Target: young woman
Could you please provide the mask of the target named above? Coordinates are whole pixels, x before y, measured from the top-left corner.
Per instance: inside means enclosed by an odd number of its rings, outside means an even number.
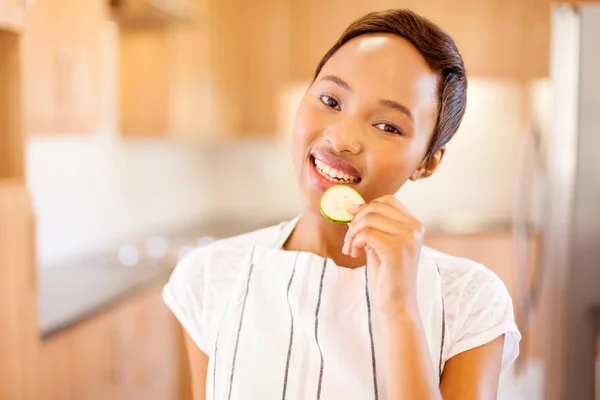
[[[480,264],[423,247],[423,226],[394,196],[406,181],[430,177],[443,159],[446,144],[458,129],[465,110],[467,83],[463,61],[452,39],[433,23],[407,10],[392,10],[367,15],[351,24],[317,66],[315,76],[297,111],[293,137],[293,158],[306,207],[295,220],[210,244],[194,251],[178,265],[164,291],[164,299],[185,329],[195,399],[382,399],[496,399],[499,374],[517,358],[520,335],[514,321],[511,299],[500,279]],[[349,225],[330,222],[320,213],[320,199],[326,188],[339,183],[354,187],[367,202],[348,209],[355,216]]]

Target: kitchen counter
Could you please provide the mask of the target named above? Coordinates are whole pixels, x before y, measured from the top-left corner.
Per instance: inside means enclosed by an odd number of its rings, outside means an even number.
[[[44,339],[56,333],[115,305],[124,299],[137,293],[147,287],[166,283],[183,250],[188,251],[197,246],[208,243],[212,240],[232,236],[277,223],[272,221],[266,222],[215,221],[201,225],[188,227],[170,235],[164,235],[164,243],[168,246],[165,255],[151,257],[140,250],[134,266],[123,266],[123,257],[119,257],[118,249],[111,253],[100,255],[66,265],[45,269],[39,272],[38,325]],[[144,249],[140,245],[135,248]]]
[[[133,266],[125,266],[119,256],[118,249],[109,254],[103,254],[66,265],[42,270],[39,275],[38,324],[43,337],[47,337],[113,306],[125,299],[152,285],[165,284],[180,257],[183,250],[188,251],[197,246],[208,243],[212,240],[232,236],[274,224],[281,221],[264,221],[217,220],[194,226],[190,226],[168,235],[164,235],[164,242],[168,247],[167,253],[159,257],[152,257],[144,253],[144,243],[136,244],[136,249],[140,249],[137,260]],[[438,226],[428,227],[428,237],[433,240],[438,237],[479,235],[510,232],[510,228],[505,224],[488,226],[477,229],[447,229]]]

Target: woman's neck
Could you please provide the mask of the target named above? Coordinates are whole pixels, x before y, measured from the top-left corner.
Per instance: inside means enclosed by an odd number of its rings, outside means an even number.
[[[357,268],[366,264],[366,257],[362,256],[357,258],[353,258],[342,253],[342,249],[344,244],[344,240],[348,227],[346,224],[337,224],[327,220],[322,215],[306,210],[299,219],[295,228],[283,247],[285,250],[310,252],[318,255],[322,257],[331,259],[339,266],[351,268]]]

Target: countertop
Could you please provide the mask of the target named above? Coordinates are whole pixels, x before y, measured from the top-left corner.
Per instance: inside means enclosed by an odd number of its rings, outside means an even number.
[[[167,253],[159,257],[153,257],[144,253],[144,243],[137,243],[136,247],[139,251],[137,262],[132,266],[124,266],[119,256],[119,249],[65,265],[41,270],[39,278],[39,291],[38,304],[39,327],[44,338],[69,327],[110,307],[152,285],[160,285],[166,282],[180,258],[182,249],[188,251],[195,247],[220,238],[228,237],[279,223],[282,220],[268,221],[263,219],[254,221],[226,220],[208,221],[202,224],[193,225],[164,236],[163,239],[168,248]],[[437,226],[427,230],[431,237],[439,235],[462,235],[505,233],[510,232],[510,227],[505,224],[493,224],[477,229],[443,229]]]
[[[183,229],[170,235],[164,235],[164,242],[169,248],[164,256],[156,257],[144,254],[144,242],[135,246],[139,251],[137,262],[132,266],[124,266],[119,255],[119,249],[106,254],[101,254],[66,265],[44,269],[39,272],[38,323],[42,336],[46,338],[81,321],[117,304],[124,299],[152,285],[165,284],[178,261],[182,250],[188,251],[197,246],[221,238],[232,236],[274,224],[280,221],[258,221],[242,223],[238,221],[213,221]]]

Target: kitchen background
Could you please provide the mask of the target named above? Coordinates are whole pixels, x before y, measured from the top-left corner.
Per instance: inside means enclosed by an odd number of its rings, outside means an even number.
[[[189,378],[179,328],[160,300],[160,289],[179,258],[194,246],[294,217],[302,207],[289,154],[294,112],[319,59],[350,21],[366,12],[394,7],[412,8],[438,23],[454,37],[465,58],[469,76],[468,108],[465,119],[438,172],[430,179],[408,184],[397,196],[427,225],[429,246],[484,263],[503,279],[513,296],[524,337],[521,361],[502,377],[499,399],[543,399],[541,309],[530,315],[520,307],[520,246],[526,243],[525,275],[535,275],[543,226],[541,174],[529,175],[532,160],[531,139],[547,140],[552,124],[554,93],[550,74],[551,2],[547,0],[355,0],[351,2],[338,0],[89,0],[72,3],[64,0],[0,0],[0,183],[0,211],[0,266],[7,289],[0,301],[0,316],[14,319],[0,350],[12,353],[0,367],[0,399],[190,399]],[[521,244],[515,234],[525,226],[529,234]],[[1,197],[17,193],[22,207]]]

